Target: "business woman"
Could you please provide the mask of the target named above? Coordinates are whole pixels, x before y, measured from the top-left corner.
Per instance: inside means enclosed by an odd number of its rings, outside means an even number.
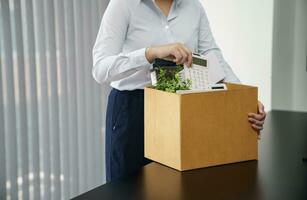
[[[143,88],[151,83],[150,76],[151,63],[157,58],[172,57],[176,63],[191,66],[192,58],[191,52],[197,52],[204,55],[210,51],[215,53],[226,75],[225,82],[239,83],[239,80],[225,61],[213,38],[205,11],[199,0],[111,0],[104,14],[100,28],[93,51],[93,66],[92,73],[96,81],[102,84],[110,84],[113,89],[109,94],[106,118],[106,171],[107,183],[137,170],[142,166],[149,162],[144,156],[144,138],[143,134],[144,126],[144,96]],[[263,106],[259,101],[259,113],[249,113],[247,117],[253,128],[260,132],[264,124],[265,114]]]

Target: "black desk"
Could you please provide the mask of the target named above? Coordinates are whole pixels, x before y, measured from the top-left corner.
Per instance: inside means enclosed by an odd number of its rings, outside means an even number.
[[[248,200],[252,199],[277,200],[307,200],[307,163],[302,160],[307,153],[307,113],[296,113],[276,111],[269,113],[263,134],[262,139],[259,143],[259,161],[253,161],[195,170],[182,173],[156,163],[152,163],[146,166],[137,173],[118,181],[101,186],[74,199],[77,200],[91,200],[96,199],[111,200],[123,200],[127,199],[132,200],[142,199],[149,200],[197,200],[207,199],[211,200],[220,199],[233,199],[237,200],[241,199]]]

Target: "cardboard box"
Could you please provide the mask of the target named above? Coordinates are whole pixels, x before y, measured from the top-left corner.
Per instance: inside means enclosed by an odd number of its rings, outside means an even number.
[[[225,164],[251,160],[257,160],[258,155],[257,146],[257,135],[249,123],[247,114],[250,112],[257,113],[257,88],[249,86],[232,84],[227,84],[228,90],[211,92],[187,94],[179,94],[169,93],[145,87],[145,157],[162,164],[181,171]]]

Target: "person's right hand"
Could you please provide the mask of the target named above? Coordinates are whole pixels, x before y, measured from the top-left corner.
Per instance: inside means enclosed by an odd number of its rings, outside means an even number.
[[[189,67],[192,65],[192,52],[186,47],[183,44],[179,43],[174,43],[176,44],[171,44],[159,46],[148,47],[146,50],[146,56],[147,60],[151,63],[157,58],[161,58],[161,59],[169,57],[173,59],[173,62],[175,62],[178,64],[184,64]]]

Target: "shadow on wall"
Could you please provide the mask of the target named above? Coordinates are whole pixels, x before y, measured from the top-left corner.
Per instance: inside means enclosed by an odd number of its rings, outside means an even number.
[[[307,27],[306,23],[307,15],[307,0],[295,0],[291,1],[285,0],[274,0],[274,16],[273,39],[272,80],[272,108],[278,110],[302,111],[307,112],[307,78],[306,59],[307,51],[306,53]]]

